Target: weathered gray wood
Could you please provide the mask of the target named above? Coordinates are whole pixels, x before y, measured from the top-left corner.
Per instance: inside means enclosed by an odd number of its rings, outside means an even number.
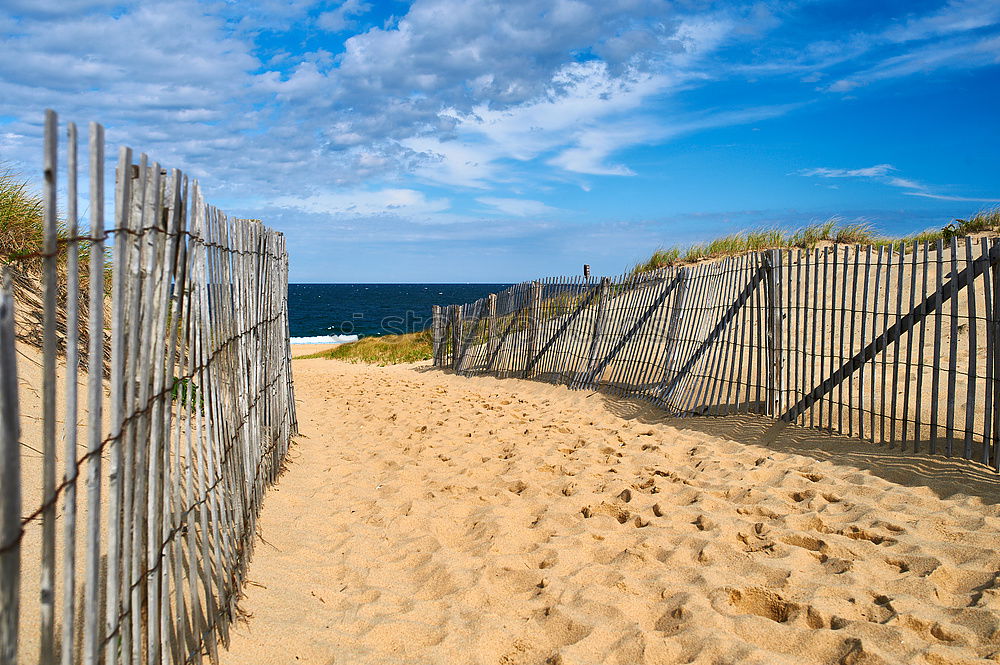
[[[923,398],[924,358],[924,350],[926,338],[926,331],[929,325],[928,319],[924,319],[920,323],[916,371],[915,409],[914,452],[919,452],[919,445],[921,438],[921,428],[923,420],[922,402]],[[925,241],[922,247],[923,256],[920,298],[927,299],[928,278],[931,267],[929,263],[930,249],[929,243]]]
[[[701,265],[693,267],[689,273],[691,280],[691,297],[689,302],[694,305],[685,318],[686,326],[682,334],[682,356],[689,359],[677,379],[665,394],[670,401],[674,403],[677,413],[682,414],[692,413],[695,395],[693,389],[702,359],[708,354],[718,334],[707,340],[703,330],[707,317],[707,297],[711,290],[709,285],[712,277],[712,265]]]
[[[904,391],[902,415],[902,440],[901,447],[905,452],[908,439],[910,415],[909,411],[913,362],[914,330],[911,328],[907,335],[906,357],[904,365],[905,373],[904,380]],[[914,240],[911,253],[910,272],[910,283],[908,311],[913,311],[916,301],[917,275],[918,270],[917,257],[919,244]],[[919,415],[914,419],[919,422]]]
[[[496,294],[492,293],[488,295],[486,334],[485,352],[487,358],[493,355],[494,346],[497,342],[496,337],[497,298]]]
[[[994,382],[995,378],[994,373],[995,354],[997,353],[995,332],[996,322],[994,311],[994,300],[997,294],[994,293],[990,271],[984,269],[983,276],[984,306],[984,313],[986,320],[984,335],[986,348],[985,369],[984,414],[983,418],[981,462],[988,465],[991,461],[992,422]],[[979,261],[987,261],[989,253],[989,242],[988,238],[981,238]]]
[[[22,509],[22,490],[20,460],[20,416],[19,409],[16,340],[14,316],[14,302],[11,291],[11,276],[4,268],[0,274],[0,360],[0,486],[3,490],[0,494],[0,662],[13,665],[18,663],[18,637],[20,612]]]
[[[671,311],[665,336],[664,371],[660,382],[661,386],[658,390],[662,400],[662,388],[675,374],[680,365],[680,347],[682,343],[680,335],[686,312],[686,297],[690,287],[690,277],[688,268],[684,267],[678,269],[676,276],[678,283],[676,287],[671,307]]]
[[[746,304],[758,289],[758,285],[763,279],[763,272],[758,265],[754,265],[750,278],[734,302],[726,312],[718,321],[712,330],[690,355],[682,367],[676,372],[671,380],[661,389],[662,399],[667,402],[672,399],[674,393],[682,381],[686,379],[689,371],[700,359],[709,346],[721,333]]]
[[[968,349],[967,387],[966,400],[964,406],[966,418],[965,422],[964,445],[963,456],[967,459],[971,459],[973,455],[972,443],[975,426],[975,406],[979,390],[977,376],[977,334],[975,277],[967,279],[966,293],[968,317],[967,329]],[[965,237],[964,242],[965,248],[966,270],[971,271],[974,264],[973,251],[973,244],[971,238]]]
[[[853,245],[853,268],[852,273],[850,318],[848,352],[851,357],[855,354],[855,338],[857,319],[857,302],[858,292],[861,287],[859,280],[860,246]],[[855,402],[854,373],[849,378],[848,390],[847,392],[849,401],[853,404],[861,405],[860,398]],[[848,436],[854,437],[855,418],[856,409],[848,407]],[[863,412],[858,414],[859,419],[863,419]]]
[[[950,300],[954,303],[954,298],[969,281],[1000,263],[1000,243],[991,250],[988,261],[977,263],[956,274],[934,294],[919,304],[916,308],[899,319],[897,323],[885,331],[813,389],[805,398],[790,408],[790,414],[799,413],[833,389],[862,363],[875,357],[891,345],[897,343],[901,336],[910,330],[915,324]]]
[[[75,662],[76,592],[76,561],[77,483],[78,470],[77,451],[79,345],[79,239],[77,196],[78,159],[77,148],[78,141],[76,124],[67,124],[67,197],[66,220],[68,234],[66,268],[66,323],[64,402],[64,437],[63,515],[62,600],[61,661],[62,665],[71,665]]]
[[[992,320],[992,329],[989,333],[993,346],[993,397],[992,412],[993,416],[992,431],[993,466],[995,470],[1000,471],[1000,265],[992,262],[986,270],[990,280],[993,297]],[[990,242],[990,256],[997,254],[1000,249],[1000,240],[994,238]]]
[[[838,339],[838,352],[837,361],[838,365],[843,363],[845,358],[845,345],[848,335],[848,325],[846,321],[847,307],[846,309],[848,284],[848,257],[849,251],[848,247],[838,247],[838,253],[842,249],[844,254],[841,272],[840,323],[835,325],[834,330]],[[836,431],[840,432],[844,431],[843,419],[845,402],[844,397],[844,382],[838,386],[837,409],[837,426]]]
[[[820,251],[817,247],[813,252],[812,269],[813,267],[812,304],[809,311],[812,320],[811,333],[811,350],[808,361],[810,376],[809,385],[816,385],[818,376],[817,365],[820,360],[817,350],[821,350],[818,333],[819,311],[815,301],[821,297],[819,276],[820,272],[820,266],[819,261]],[[811,406],[809,410],[809,427],[815,427],[818,409]]]
[[[935,320],[934,346],[932,368],[930,439],[931,437],[930,449],[932,454],[937,453],[940,371],[942,328],[942,310],[940,300],[943,284],[944,257],[943,242],[940,238],[936,241],[935,280],[935,291],[933,296]]]
[[[892,389],[890,423],[889,447],[893,448],[893,442],[897,441],[896,433],[899,416],[898,411],[899,362],[902,343],[902,336],[893,349],[893,368],[891,388]],[[903,303],[903,287],[905,260],[905,245],[900,245],[898,256],[898,265],[896,285],[896,302],[895,321],[898,322],[903,315],[902,309]],[[902,426],[905,432],[905,421]]]
[[[837,259],[837,246],[824,247],[823,288],[821,299],[823,309],[821,326],[822,334],[822,366],[821,373],[824,377],[830,372],[833,365],[834,359],[836,334],[836,293],[838,260]],[[833,417],[835,409],[835,394],[831,391],[827,396],[825,412],[827,421],[826,429],[834,432]],[[820,420],[822,427],[822,416]]]
[[[57,274],[57,152],[58,142],[57,117],[54,111],[47,110],[45,118],[44,154],[43,215],[44,232],[43,249],[43,320],[42,451],[43,458],[42,473],[42,534],[39,593],[40,611],[40,642],[39,665],[53,665],[55,661],[55,610],[56,594],[55,583],[56,498],[55,490],[56,456],[56,340],[58,279]]]
[[[108,545],[105,623],[102,637],[106,640],[105,663],[118,663],[118,645],[112,636],[118,633],[121,609],[121,585],[124,574],[121,563],[123,541],[121,513],[123,509],[123,445],[125,409],[124,390],[126,371],[125,346],[126,330],[125,313],[127,306],[126,282],[127,256],[131,239],[125,231],[130,227],[132,149],[123,147],[120,151],[117,171],[115,217],[115,239],[112,278],[111,349],[109,399],[111,436],[109,448],[109,502],[107,516]]]
[[[949,349],[949,359],[947,372],[946,417],[946,452],[949,457],[953,454],[953,445],[955,437],[955,405],[957,374],[958,328],[959,305],[958,298],[952,298],[950,304],[950,311],[949,322],[950,326]],[[958,251],[957,238],[953,236],[950,241],[951,273],[953,279],[958,273]]]
[[[859,335],[861,346],[865,344],[868,338],[867,329],[869,306],[872,301],[869,298],[869,292],[872,248],[869,244],[865,250],[865,263],[863,283],[863,294],[862,301],[864,309],[861,313],[861,322]],[[867,363],[862,363],[858,369],[858,401],[859,415],[858,438],[865,439],[865,424],[867,420],[864,389],[866,384],[864,373]],[[874,392],[872,392],[872,406],[874,403]],[[871,374],[874,376],[874,367]],[[877,287],[875,293],[877,294]]]
[[[452,367],[457,370],[461,355],[461,343],[463,328],[463,305],[454,305],[452,311]]]
[[[441,307],[438,305],[432,305],[431,331],[432,335],[432,354],[434,366],[441,367],[441,358],[440,358],[442,343],[441,316]]]
[[[93,123],[90,132],[90,238],[86,455],[79,455],[77,428],[80,285],[76,126],[68,125],[66,224],[65,384],[58,396],[64,402],[63,445],[56,449],[56,268],[63,255],[56,241],[57,121],[48,111],[45,126],[43,282],[42,495],[37,506],[21,509],[13,322],[8,282],[0,295],[0,507],[0,662],[16,663],[20,596],[38,594],[39,663],[199,663],[204,652],[217,659],[217,639],[225,643],[253,543],[264,487],[275,479],[296,424],[289,365],[287,303],[287,253],[283,238],[254,221],[229,220],[196,197],[205,233],[184,233],[188,213],[186,180],[176,171],[167,182],[158,166],[133,165],[131,150],[121,150],[117,175],[110,317],[111,341],[109,433],[104,437],[104,241],[103,130]],[[36,586],[18,578],[22,511],[26,522],[41,522],[41,578]],[[76,519],[78,475],[86,463],[87,523],[81,530]],[[202,278],[193,290],[186,284],[189,273]],[[56,550],[56,513],[63,522]],[[63,470],[62,482],[55,484],[57,461]],[[107,507],[101,504],[105,479],[108,487]],[[186,389],[177,394],[176,373]]]
[[[731,332],[732,326],[730,322],[713,343],[710,353],[706,355],[702,363],[702,375],[699,389],[694,401],[702,413],[708,414],[712,413],[712,407],[716,402],[715,395],[720,385],[722,378],[719,373],[721,358],[725,353],[728,337]],[[727,288],[728,280],[731,275],[732,258],[728,258],[716,263],[712,293],[711,310],[705,318],[709,321],[717,320],[719,314],[723,312],[726,304],[731,298]]]
[[[604,329],[609,296],[610,278],[603,277],[596,289],[594,297],[596,310],[590,336],[590,342],[584,371],[577,375],[572,385],[577,388],[591,385],[595,379],[594,372],[598,362],[598,350],[604,335]]]
[[[84,665],[97,665],[100,659],[100,623],[101,509],[102,458],[100,452],[103,434],[104,312],[104,138],[103,126],[91,122],[89,130],[89,160],[90,230],[91,240],[88,279],[89,284],[88,355],[88,415],[87,438],[88,469],[87,478],[87,515],[86,538],[88,547],[85,557],[82,657]]]
[[[732,321],[716,344],[715,357],[710,365],[709,376],[711,380],[712,388],[705,399],[708,404],[713,404],[715,408],[710,408],[707,413],[713,415],[721,415],[724,393],[732,383],[729,364],[733,356],[732,349],[733,343],[731,339],[735,327]],[[736,259],[732,257],[723,261],[721,286],[718,291],[717,310],[721,310],[725,303],[731,299],[737,283],[738,268]]]
[[[531,285],[529,293],[528,343],[526,348],[527,352],[522,365],[525,379],[531,377],[532,368],[530,360],[536,357],[539,347],[540,328],[542,316],[542,282],[534,281]]]
[[[763,254],[765,275],[765,289],[766,309],[765,313],[766,327],[767,361],[768,376],[767,385],[767,403],[766,412],[769,416],[776,417],[784,411],[782,404],[784,396],[782,359],[783,355],[781,333],[782,312],[781,279],[781,254],[779,250],[771,250]]]
[[[476,374],[498,363],[497,375],[536,374],[582,387],[600,387],[622,395],[648,399],[677,414],[759,411],[839,432],[908,447],[919,448],[929,412],[932,432],[948,410],[940,404],[941,386],[935,374],[962,371],[951,358],[928,367],[935,385],[925,392],[925,340],[930,325],[941,318],[948,300],[956,310],[959,291],[969,285],[971,339],[968,343],[970,356],[985,338],[987,367],[980,377],[973,359],[969,385],[962,390],[968,405],[962,430],[969,456],[969,439],[983,438],[982,460],[995,462],[997,409],[990,405],[982,424],[974,409],[985,395],[995,402],[998,362],[990,344],[996,324],[995,258],[991,255],[980,261],[966,245],[966,271],[935,269],[936,290],[930,285],[932,263],[941,263],[943,251],[934,259],[926,245],[908,247],[881,246],[873,265],[873,247],[839,247],[792,252],[753,253],[687,268],[670,268],[655,274],[629,275],[604,284],[614,299],[593,296],[592,303],[575,289],[580,279],[552,278],[511,287],[491,308],[488,297],[470,305],[463,320],[469,331],[454,346],[464,350],[463,373]],[[764,279],[764,288],[731,293],[741,270],[747,270],[751,281]],[[985,324],[977,318],[975,279],[984,273]],[[664,299],[663,275],[682,279]],[[493,327],[501,317],[506,327],[496,343]],[[934,343],[939,348],[945,329],[937,327]],[[723,302],[730,306],[720,322],[717,317]]]
[[[889,392],[893,391],[894,386],[889,382],[888,365],[888,357],[884,352],[881,356],[881,381],[879,417],[879,440],[883,443],[887,441],[887,420],[889,416],[887,408]],[[885,273],[885,282],[882,318],[882,331],[888,331],[889,329],[891,295],[893,290],[892,286],[893,248],[890,244],[886,252]]]
[[[653,273],[640,282],[641,286],[637,290],[638,297],[635,304],[635,312],[639,312],[642,323],[636,325],[636,333],[632,338],[624,351],[623,358],[624,363],[618,374],[619,382],[624,394],[634,394],[641,389],[641,378],[648,352],[651,334],[651,323],[655,321],[665,299],[661,299],[661,282],[656,275],[658,273]]]
[[[747,356],[746,346],[749,338],[750,318],[751,312],[745,308],[738,312],[734,313],[733,322],[737,327],[739,336],[736,357],[736,370],[737,384],[734,388],[734,398],[726,400],[733,405],[726,414],[742,411],[741,405],[749,401],[748,382],[744,380],[744,360]],[[744,255],[738,258],[737,284],[741,284],[748,274],[752,274],[748,256]]]

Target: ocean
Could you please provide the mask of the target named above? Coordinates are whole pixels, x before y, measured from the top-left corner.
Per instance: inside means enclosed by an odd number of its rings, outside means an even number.
[[[292,343],[334,343],[352,341],[365,336],[406,333],[421,330],[430,325],[432,305],[463,304],[508,288],[511,284],[289,284],[289,324]]]

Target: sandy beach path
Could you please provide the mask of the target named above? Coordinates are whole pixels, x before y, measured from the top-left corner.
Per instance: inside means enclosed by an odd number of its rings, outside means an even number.
[[[518,380],[466,379],[423,367],[373,367],[319,359],[293,362],[302,435],[292,449],[289,468],[265,501],[246,597],[239,603],[248,620],[237,625],[223,664],[437,663],[491,665],[617,663],[926,663],[931,665],[1000,662],[1000,537],[997,483],[984,473],[971,485],[987,499],[952,493],[965,477],[950,463],[916,461],[909,476],[897,469],[898,480],[941,480],[947,491],[897,482],[837,462],[836,450],[821,460],[782,450],[779,441],[757,446],[645,420],[595,394]]]

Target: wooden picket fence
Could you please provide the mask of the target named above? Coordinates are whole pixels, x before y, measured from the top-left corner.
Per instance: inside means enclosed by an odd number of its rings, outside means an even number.
[[[919,452],[942,453],[977,460],[1000,471],[1000,240],[967,237],[901,246],[841,246],[756,252],[712,262],[611,279],[555,278],[520,284],[472,303],[433,308],[434,365],[468,375],[533,378],[648,400],[676,416],[754,413]]]
[[[296,426],[288,343],[287,255],[283,236],[254,220],[232,220],[204,201],[196,182],[122,148],[118,159],[113,227],[104,228],[104,129],[91,123],[89,141],[89,230],[83,237],[78,228],[77,129],[69,123],[66,170],[57,165],[58,122],[50,110],[45,122],[45,245],[33,259],[41,262],[44,311],[40,420],[21,418],[17,364],[26,357],[15,346],[16,304],[7,273],[0,294],[0,664],[197,663],[226,643],[255,539],[255,526],[265,488],[277,478]],[[81,295],[87,299],[86,372],[81,372],[77,322]],[[64,238],[57,239],[57,175],[65,172]],[[65,340],[57,340],[57,291],[61,279],[66,292]],[[42,443],[35,451],[21,440],[30,429]],[[77,260],[82,247],[89,258],[89,270],[81,271]],[[110,274],[110,300],[105,298],[107,270]]]

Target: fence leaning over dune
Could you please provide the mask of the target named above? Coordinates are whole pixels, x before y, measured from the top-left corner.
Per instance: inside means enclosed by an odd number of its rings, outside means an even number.
[[[81,237],[77,224],[77,131],[69,124],[64,238],[57,238],[57,114],[48,110],[45,123],[44,247],[26,260],[41,261],[44,306],[40,424],[19,417],[15,302],[6,270],[0,296],[0,664],[189,663],[217,653],[219,641],[226,643],[252,550],[264,490],[279,474],[292,436],[297,433],[288,341],[287,289],[288,259],[283,236],[254,220],[231,219],[204,201],[197,182],[121,149],[116,173],[114,225],[104,229],[104,129],[91,123],[89,150],[89,233]],[[84,373],[77,334],[80,295],[88,299]],[[57,290],[65,286],[65,339],[57,339]],[[22,439],[27,428],[41,428],[41,450],[31,451]],[[110,265],[105,264],[105,240],[114,239]],[[80,251],[89,258],[89,271],[78,270]],[[109,307],[104,307],[107,275],[111,281]],[[78,424],[78,400],[87,420]]]
[[[610,278],[553,278],[520,284],[472,303],[433,308],[434,365],[468,375],[532,378],[648,400],[675,416],[757,414],[901,448],[905,451],[939,453],[976,460],[1000,472],[1000,239],[952,237],[946,241],[879,247],[834,245],[814,248],[753,252],[712,262]]]

